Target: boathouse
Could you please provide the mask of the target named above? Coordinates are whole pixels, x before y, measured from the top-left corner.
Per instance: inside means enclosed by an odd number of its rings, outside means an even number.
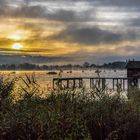
[[[138,79],[140,79],[140,61],[136,61],[132,60],[134,61],[128,61],[128,63],[126,65],[127,73],[128,83],[128,87],[138,87]]]

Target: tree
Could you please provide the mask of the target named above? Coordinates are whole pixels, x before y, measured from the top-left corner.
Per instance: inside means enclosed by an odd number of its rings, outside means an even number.
[[[87,68],[91,65],[87,62],[85,62],[83,65],[84,68]]]

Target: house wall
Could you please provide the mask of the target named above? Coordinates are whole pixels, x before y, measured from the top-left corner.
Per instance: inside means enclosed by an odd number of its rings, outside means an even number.
[[[136,69],[133,68],[129,69],[131,68],[127,69],[127,76],[128,78],[132,78],[133,79],[128,79],[128,88],[134,87],[138,87],[138,78],[140,78],[140,68],[134,68]]]
[[[135,69],[137,68],[133,69],[135,68],[130,68],[128,69],[127,70],[127,77],[140,77],[140,68]]]

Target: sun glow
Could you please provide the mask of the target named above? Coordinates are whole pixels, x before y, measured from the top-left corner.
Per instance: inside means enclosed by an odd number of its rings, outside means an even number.
[[[16,34],[11,34],[13,35],[9,35],[8,38],[16,40],[21,40],[22,39],[20,35]]]
[[[19,43],[16,43],[12,45],[12,48],[16,50],[19,50],[23,48],[23,45]]]
[[[27,33],[24,31],[16,31],[14,32],[13,32],[8,35],[7,36],[8,39],[11,39],[17,41],[22,40],[27,38]]]

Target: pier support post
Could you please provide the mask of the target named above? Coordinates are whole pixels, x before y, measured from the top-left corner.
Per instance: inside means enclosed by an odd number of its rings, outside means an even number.
[[[125,79],[123,79],[123,90],[125,90]]]
[[[76,80],[74,78],[73,83],[73,89],[77,88],[76,87]]]
[[[113,90],[115,90],[115,79],[113,77]]]
[[[112,84],[110,85],[112,85],[112,89],[115,90],[126,90],[132,87],[138,88],[138,78],[133,79],[127,78],[109,78],[111,77],[106,78],[102,77],[98,78],[97,77],[93,78],[87,78],[89,77],[82,78],[78,77],[80,78],[54,78],[52,82],[52,87],[53,89],[57,88],[64,89],[64,88],[66,89],[70,88],[74,89],[78,87],[78,88],[82,88],[83,86],[83,79],[89,80],[88,83],[89,81],[88,85],[89,83],[90,89],[93,89],[95,85],[98,89],[99,88],[105,89],[106,85],[106,80],[111,80]],[[128,88],[126,84],[128,83]],[[63,84],[65,85],[62,85]]]
[[[79,88],[82,88],[83,86],[83,80],[81,79],[79,79]]]
[[[67,78],[67,90],[69,87],[69,80]]]
[[[104,90],[106,85],[106,81],[105,78],[102,78],[102,89]]]
[[[94,79],[92,78],[90,78],[90,89],[92,89],[94,84]]]

